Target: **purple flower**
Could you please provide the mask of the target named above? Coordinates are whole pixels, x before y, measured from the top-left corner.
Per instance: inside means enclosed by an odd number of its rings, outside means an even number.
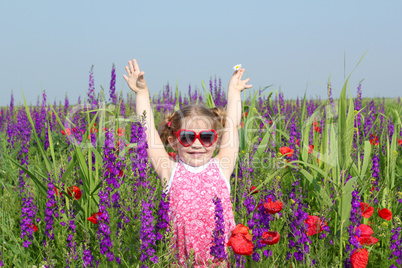
[[[83,263],[84,267],[93,267],[93,255],[92,255],[90,246],[88,234],[86,233],[85,232],[85,237],[83,245]]]
[[[227,259],[227,255],[225,249],[225,226],[223,213],[223,209],[222,205],[221,200],[219,197],[215,197],[213,201],[213,202],[215,206],[215,229],[213,230],[212,239],[213,237],[212,245],[210,249],[210,254],[216,258],[219,259]]]
[[[305,220],[308,219],[308,213],[302,209],[308,207],[308,205],[302,202],[302,195],[296,196],[296,186],[298,185],[298,181],[292,184],[292,189],[289,195],[289,198],[287,203],[293,213],[288,214],[289,219],[289,223],[291,232],[288,234],[289,242],[289,249],[294,249],[293,257],[298,261],[301,262],[305,261],[304,254],[309,254],[309,245],[311,242],[307,235],[307,231],[308,227],[305,223]],[[291,251],[288,251],[287,258],[285,259],[289,260],[292,256]],[[295,202],[290,202],[292,200]]]
[[[168,227],[169,223],[169,218],[168,214],[169,210],[169,197],[166,193],[162,193],[161,199],[159,204],[158,215],[158,220],[156,226],[156,241],[161,240],[163,239],[163,235],[158,231],[162,229],[162,233]]]
[[[95,91],[94,79],[93,72],[93,66],[94,68],[93,64],[90,70],[89,80],[88,97],[88,102],[90,103],[91,107],[94,105],[96,106]]]
[[[390,247],[391,253],[389,258],[387,259],[395,259],[395,261],[399,266],[399,268],[402,264],[402,228],[400,227],[394,227],[391,231],[392,234],[390,244],[391,244]],[[398,267],[394,264],[391,265],[394,265],[390,267]]]
[[[361,211],[360,198],[358,190],[357,189],[352,192],[352,199],[351,204],[352,204],[350,216],[349,221],[350,219],[350,224],[348,228],[349,234],[349,243],[346,247],[346,253],[349,253],[351,251],[351,256],[355,249],[360,248],[362,247],[355,236],[360,236],[360,234],[357,234],[355,230],[360,226],[361,218]],[[349,257],[345,260],[345,267],[351,267],[351,261]]]
[[[116,98],[115,89],[116,79],[115,68],[115,64],[113,63],[111,75],[110,90],[110,98],[112,102],[112,103],[116,104]]]
[[[158,263],[158,258],[155,254],[155,248],[154,250],[156,240],[156,236],[154,231],[153,218],[152,212],[154,207],[152,202],[148,202],[144,200],[142,203],[141,221],[140,238],[142,243],[140,248],[141,254],[140,258],[141,262],[146,262],[144,261],[149,260],[154,263]]]
[[[45,216],[44,220],[46,225],[45,228],[45,234],[50,240],[54,240],[54,235],[53,226],[54,222],[53,219],[55,212],[56,205],[55,195],[55,191],[54,189],[55,187],[51,180],[51,177],[49,177],[47,187],[48,185],[47,195],[47,199],[45,212]]]

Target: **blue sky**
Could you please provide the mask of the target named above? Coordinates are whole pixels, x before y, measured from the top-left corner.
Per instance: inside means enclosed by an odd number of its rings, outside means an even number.
[[[307,87],[307,96],[326,98],[326,84],[330,75],[333,86],[334,97],[338,97],[344,81],[344,73],[349,74],[366,51],[366,55],[351,77],[350,84],[352,96],[356,95],[356,88],[360,80],[364,79],[362,86],[363,97],[401,97],[402,87],[398,79],[402,74],[402,37],[400,33],[402,24],[402,1],[229,1],[62,1],[10,1],[0,0],[0,62],[1,94],[0,105],[8,105],[12,89],[17,103],[22,100],[21,87],[28,100],[34,103],[44,89],[50,102],[62,100],[67,92],[71,104],[75,103],[79,96],[87,95],[89,70],[94,65],[95,86],[98,92],[101,85],[108,90],[112,63],[116,65],[117,81],[116,88],[126,93],[130,91],[122,77],[127,60],[137,58],[152,94],[159,92],[168,82],[174,86],[178,80],[179,90],[187,92],[189,84],[200,89],[202,79],[207,83],[211,76],[221,77],[225,90],[235,64],[241,63],[250,78],[255,90],[272,84],[274,89],[281,89],[287,99],[303,95]]]

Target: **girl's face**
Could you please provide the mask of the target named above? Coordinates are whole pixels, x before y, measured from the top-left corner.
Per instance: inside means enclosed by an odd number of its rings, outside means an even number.
[[[200,142],[198,138],[194,141],[194,143],[187,147],[183,146],[178,140],[176,136],[169,136],[168,140],[173,149],[177,152],[181,160],[188,165],[196,167],[201,166],[207,163],[212,157],[217,145],[217,142],[213,143],[213,145],[206,147]],[[182,124],[181,129],[193,130],[197,134],[203,130],[208,130],[212,129],[211,124],[206,120],[196,119],[198,118],[184,118]]]

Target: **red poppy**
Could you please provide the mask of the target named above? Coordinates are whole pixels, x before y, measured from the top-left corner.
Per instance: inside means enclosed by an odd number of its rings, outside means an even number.
[[[119,175],[117,176],[122,177],[123,175],[123,170],[119,170]]]
[[[315,132],[321,133],[319,132],[321,132],[321,128],[319,126],[315,126],[314,130],[315,128]]]
[[[118,132],[117,132],[119,137],[126,135],[125,134],[125,129],[121,128],[118,128]]]
[[[296,140],[296,144],[299,146],[300,146],[300,142],[297,138]]]
[[[360,224],[358,228],[357,226],[355,229],[356,234],[359,229],[360,232],[360,237],[369,237],[373,235],[374,233],[371,227],[371,226],[364,224]]]
[[[269,198],[267,203],[264,203],[264,207],[269,214],[273,214],[277,213],[281,211],[283,206],[282,202],[278,200],[274,202],[272,202],[271,198]]]
[[[366,218],[370,218],[374,211],[373,206],[372,208],[369,204],[362,202],[360,202],[361,208],[361,212],[363,217]]]
[[[28,226],[29,228],[34,230],[35,233],[38,229],[36,225],[34,224],[30,224],[32,223],[28,224]]]
[[[352,268],[364,268],[366,267],[368,262],[369,252],[365,248],[363,249],[359,249],[355,250],[351,257]]]
[[[278,243],[280,239],[280,236],[278,232],[276,231],[272,232],[264,232],[263,235],[262,240],[259,241],[263,244],[272,245]]]
[[[389,209],[385,208],[380,210],[378,208],[378,213],[380,217],[388,221],[390,221],[392,218],[392,213]]]
[[[255,186],[251,186],[250,191],[252,194],[255,194],[259,192],[259,190],[254,190],[257,188]]]
[[[246,112],[241,116],[244,118],[246,118],[248,114],[248,112]]]
[[[316,118],[314,118],[313,121],[312,126],[317,126],[318,125],[318,121],[317,123]]]
[[[308,225],[308,228],[307,235],[310,236],[317,234],[323,231],[322,227],[326,225],[326,223],[323,224],[318,216],[314,216],[308,215],[308,219],[307,219],[303,222]]]
[[[314,145],[309,145],[308,153],[311,154],[312,153],[314,149]]]
[[[399,145],[402,146],[402,139],[399,139],[398,142]]]
[[[378,239],[372,236],[368,237],[360,237],[360,238],[356,236],[355,236],[357,240],[358,240],[361,245],[368,245],[368,246],[376,244],[378,241]]]
[[[291,157],[293,154],[294,150],[284,146],[285,147],[281,147],[279,150],[282,155],[286,155],[287,157]]]
[[[117,142],[117,146],[120,146],[121,144],[121,140],[118,140]],[[127,145],[126,144],[126,146],[127,146]]]
[[[233,247],[232,248],[236,254],[243,255],[252,255],[254,246],[252,242],[252,237],[249,233],[249,228],[247,227],[242,224],[238,224],[232,231],[232,234],[227,244],[227,246]]]
[[[97,133],[98,131],[98,129],[93,127],[91,127],[90,132],[93,133]]]
[[[237,234],[241,234],[246,236],[250,236],[249,231],[249,227],[245,226],[242,224],[238,224],[232,231],[232,236]],[[247,238],[251,240],[251,238],[249,237]]]
[[[244,128],[244,122],[241,122],[240,127],[243,128]]]
[[[176,160],[177,154],[174,152],[169,152],[168,155],[174,159],[175,160]]]
[[[76,128],[74,126],[73,131],[74,132],[76,132]]]
[[[95,128],[97,126],[95,122],[94,124]]]
[[[273,121],[271,120],[269,120],[268,124],[271,125],[273,124]]]
[[[104,127],[103,129],[104,131],[108,131],[108,128]]]
[[[372,185],[371,191],[373,192],[375,189],[374,185],[373,187]]]
[[[102,212],[99,212],[92,214],[92,216],[87,218],[87,220],[95,224],[98,224],[98,216],[102,215]]]
[[[68,136],[71,135],[71,130],[68,128],[64,129],[67,131],[61,130],[62,135],[66,135],[67,133]]]
[[[74,194],[74,198],[77,200],[79,200],[81,198],[82,194],[81,190],[76,186],[72,186],[67,189],[67,191],[68,195],[72,196],[72,192]]]
[[[372,134],[369,136],[371,137],[370,142],[371,145],[379,145],[379,141],[377,136]]]

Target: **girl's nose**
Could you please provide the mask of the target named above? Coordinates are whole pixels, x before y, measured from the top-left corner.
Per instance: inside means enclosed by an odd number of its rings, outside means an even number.
[[[198,138],[197,138],[191,146],[194,147],[202,147],[203,146]]]

